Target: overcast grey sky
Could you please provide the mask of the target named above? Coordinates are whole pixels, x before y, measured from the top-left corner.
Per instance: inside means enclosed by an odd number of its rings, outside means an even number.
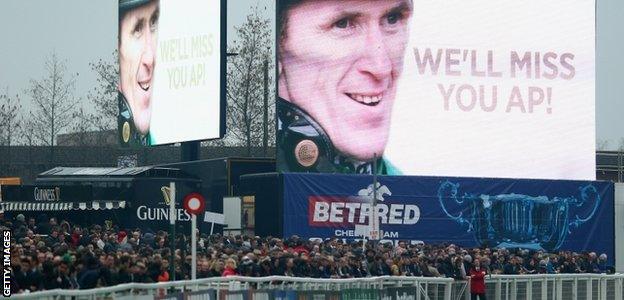
[[[10,94],[22,93],[31,78],[40,79],[43,75],[43,65],[46,58],[54,50],[59,57],[67,60],[68,72],[78,74],[75,95],[84,98],[96,81],[96,77],[89,67],[89,62],[94,62],[101,58],[110,60],[116,47],[117,31],[118,0],[0,0],[0,90],[8,89]],[[234,26],[243,24],[247,15],[252,12],[252,7],[258,6],[260,13],[274,20],[274,0],[228,0],[228,42],[236,38]],[[24,108],[30,107],[30,99],[24,97],[22,100]]]
[[[598,140],[608,140],[608,149],[616,149],[621,146],[624,135],[624,10],[624,0],[597,0],[596,33],[597,41],[596,58],[596,135]]]
[[[26,88],[30,78],[42,78],[44,59],[54,50],[62,58],[67,59],[69,72],[79,73],[76,90],[76,96],[84,97],[94,84],[96,79],[88,64],[101,58],[109,59],[116,46],[117,16],[117,0],[1,0],[0,8],[0,89],[8,88],[11,94],[20,93]],[[624,0],[598,0],[597,10],[596,89],[596,139],[608,141],[608,149],[616,149],[624,137],[624,63]],[[253,6],[258,5],[261,12],[274,19],[275,0],[228,0],[228,41],[235,38],[233,26],[242,24]],[[24,98],[24,108],[29,106],[30,99]]]

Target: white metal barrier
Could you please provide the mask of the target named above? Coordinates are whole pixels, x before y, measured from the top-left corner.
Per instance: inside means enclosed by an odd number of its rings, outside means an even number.
[[[352,289],[369,289],[380,290],[399,287],[414,288],[416,300],[441,300],[470,299],[469,281],[455,281],[449,278],[395,277],[390,276],[352,279],[322,279],[275,276],[259,278],[232,276],[173,282],[147,284],[133,283],[88,290],[59,290],[45,291],[28,294],[12,295],[16,299],[70,299],[74,300],[89,299],[153,299],[154,295],[162,295],[174,292],[191,292],[211,289],[231,292],[247,290],[332,291],[340,291]],[[487,298],[501,300],[619,300],[624,299],[624,274],[611,275],[591,274],[557,274],[553,275],[493,275],[486,278]],[[218,299],[234,299],[228,297]]]
[[[347,289],[374,289],[379,290],[389,287],[414,287],[419,293],[418,299],[437,299],[451,300],[450,295],[453,280],[448,278],[400,277],[383,276],[379,277],[344,279],[322,279],[279,276],[261,277],[250,277],[231,276],[227,277],[220,277],[181,281],[156,283],[132,283],[87,290],[55,290],[24,294],[13,295],[12,298],[19,299],[72,299],[76,300],[85,299],[125,299],[140,298],[144,296],[176,292],[189,292],[210,289],[231,291],[246,290],[251,288],[261,290],[328,291],[339,291]]]
[[[607,275],[603,274],[544,274],[542,275],[494,275],[486,277],[486,295],[488,299],[507,300],[577,300],[624,300],[624,274]],[[470,299],[470,291],[468,286],[463,294],[453,293],[452,299]],[[467,285],[467,282],[453,282],[452,292],[456,291],[461,289],[457,285]]]

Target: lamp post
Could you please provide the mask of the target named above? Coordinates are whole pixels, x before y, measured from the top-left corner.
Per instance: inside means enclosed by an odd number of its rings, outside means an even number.
[[[264,91],[263,124],[263,154],[266,158],[268,149],[268,85],[269,59],[265,55],[264,64]]]
[[[379,240],[381,235],[377,211],[377,202],[378,204],[377,195],[377,184],[378,186],[377,177],[377,157],[375,152],[372,166],[373,180],[373,193],[371,203],[370,221],[369,238],[371,241]]]
[[[169,245],[171,250],[170,257],[169,271],[170,273],[170,281],[175,281],[175,250],[176,246],[175,233],[176,213],[175,202],[175,193],[176,195],[175,182],[171,181],[168,188],[164,187],[161,190],[165,199],[169,201],[169,220],[170,224],[169,235]]]

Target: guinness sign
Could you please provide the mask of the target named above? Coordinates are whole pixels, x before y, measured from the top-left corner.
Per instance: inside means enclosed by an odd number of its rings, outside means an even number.
[[[35,187],[33,193],[35,202],[36,201],[61,201],[60,192],[60,187],[48,188],[43,188]]]
[[[93,191],[92,186],[85,185],[71,186],[49,186],[27,185],[18,185],[14,186],[2,186],[2,201],[15,202],[87,202],[93,200]]]

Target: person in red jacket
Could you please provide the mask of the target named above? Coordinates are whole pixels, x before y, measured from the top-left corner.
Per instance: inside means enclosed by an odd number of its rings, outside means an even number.
[[[486,292],[485,280],[486,270],[481,267],[480,259],[475,259],[473,268],[470,271],[470,285],[471,299],[476,300],[478,296],[480,300],[485,300],[486,298],[485,292]]]
[[[229,276],[234,276],[238,275],[237,271],[236,270],[236,263],[233,259],[229,258],[231,259],[227,259],[224,270],[222,273],[223,278],[224,277]]]

